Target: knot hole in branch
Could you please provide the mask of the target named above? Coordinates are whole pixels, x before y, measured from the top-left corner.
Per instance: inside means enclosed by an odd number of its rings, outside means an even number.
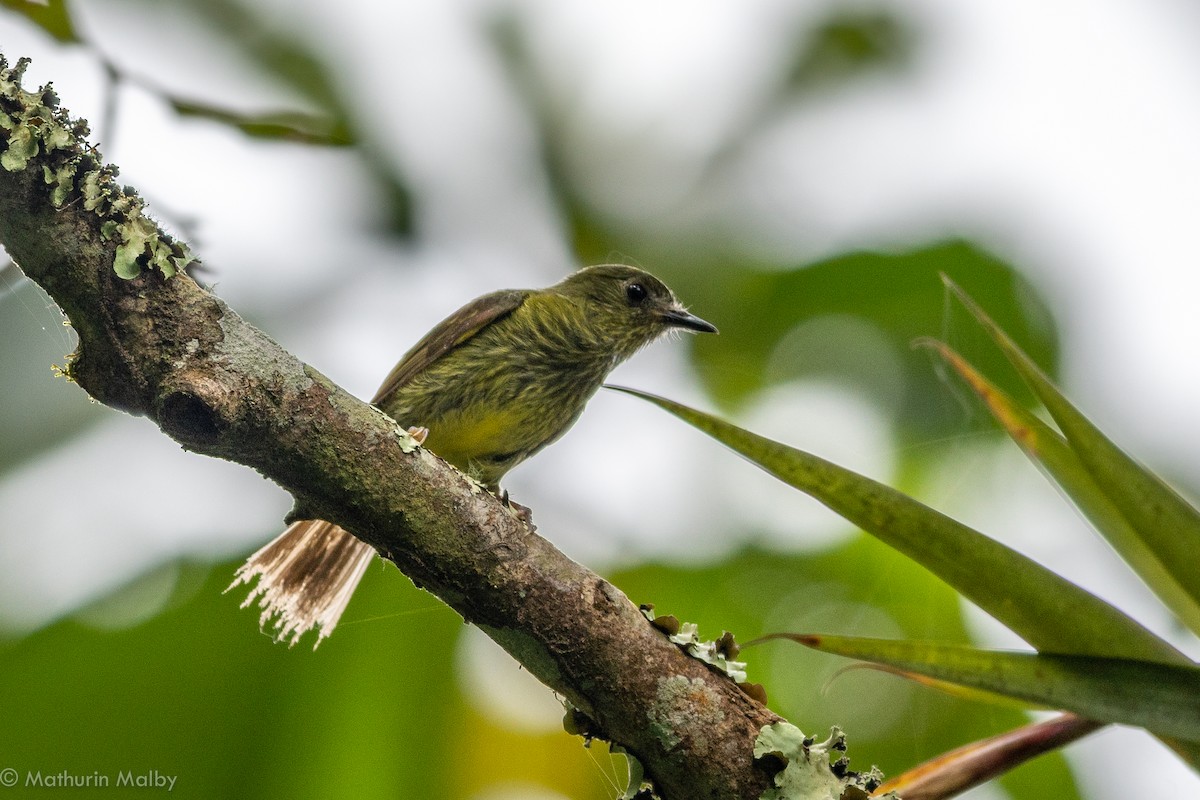
[[[225,405],[226,389],[211,378],[195,376],[183,376],[182,380],[174,382],[160,394],[157,411],[158,420],[162,429],[186,447],[205,448],[217,443],[228,426],[222,412]]]

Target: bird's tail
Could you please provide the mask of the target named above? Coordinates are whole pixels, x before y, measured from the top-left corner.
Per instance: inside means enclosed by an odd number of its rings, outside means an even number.
[[[276,640],[288,640],[293,646],[306,631],[317,628],[318,637],[314,648],[332,632],[375,553],[373,548],[334,524],[320,520],[302,520],[292,524],[278,537],[250,557],[237,571],[235,580],[227,591],[258,576],[259,580],[240,607],[245,608],[257,600],[261,608],[260,625],[265,628],[271,623]]]

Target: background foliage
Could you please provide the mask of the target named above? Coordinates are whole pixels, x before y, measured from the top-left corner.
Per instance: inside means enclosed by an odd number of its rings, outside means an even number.
[[[912,174],[904,149],[828,122],[831,108],[923,102],[912,90],[955,66],[931,57],[971,32],[938,24],[939,6],[831,5],[790,12],[769,2],[712,11],[611,9],[612,21],[571,4],[476,2],[433,9],[364,5],[115,2],[39,6],[5,0],[0,32],[7,56],[35,55],[32,80],[54,80],[67,107],[88,117],[105,154],[202,256],[201,279],[300,356],[365,397],[403,349],[456,304],[498,286],[548,284],[576,264],[630,259],[663,276],[722,336],[657,345],[619,374],[616,381],[696,400],[749,426],[864,470],[1042,556],[1132,613],[1145,612],[1141,588],[1063,516],[1048,515],[1025,465],[911,341],[930,334],[946,337],[1019,399],[1028,392],[948,309],[938,272],[951,274],[1047,369],[1097,362],[1062,326],[1079,318],[1060,286],[1078,287],[1086,250],[1063,255],[1020,226],[991,186],[967,183],[933,202],[920,184],[954,174],[955,153],[944,153],[946,174]],[[0,602],[0,767],[81,774],[155,770],[177,777],[182,796],[611,798],[624,778],[621,762],[556,730],[554,703],[454,615],[387,566],[372,570],[333,639],[315,653],[273,645],[225,589],[240,558],[276,531],[288,500],[242,469],[197,463],[145,425],[91,404],[49,370],[73,345],[51,304],[10,267],[0,277]],[[997,643],[997,631],[921,568],[789,495],[673,420],[627,398],[601,394],[571,437],[513,476],[508,488],[535,511],[541,531],[641,602],[744,640],[775,629]],[[775,709],[814,734],[836,723],[849,732],[855,765],[895,772],[953,746],[1021,723],[1024,714],[961,701],[866,671],[837,674],[838,660],[778,645],[748,651],[751,679],[765,683]],[[1023,768],[977,797],[1102,797],[1115,783],[1049,756]],[[1161,761],[1161,786],[1195,790],[1195,779],[1138,733],[1110,745],[1082,744],[1083,764],[1100,769],[1112,752]],[[892,181],[913,191],[876,199],[889,213],[821,206]],[[1175,461],[1181,445],[1156,451],[1186,487],[1195,468]],[[1119,423],[1121,401],[1093,401]],[[842,149],[844,137],[880,154]]]

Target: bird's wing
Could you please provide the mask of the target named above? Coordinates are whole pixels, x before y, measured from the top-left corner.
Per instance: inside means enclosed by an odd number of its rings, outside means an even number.
[[[388,397],[439,358],[472,337],[484,328],[511,313],[521,305],[529,294],[529,290],[502,290],[475,299],[452,314],[436,326],[405,354],[386,378],[371,402],[376,405],[384,404]]]

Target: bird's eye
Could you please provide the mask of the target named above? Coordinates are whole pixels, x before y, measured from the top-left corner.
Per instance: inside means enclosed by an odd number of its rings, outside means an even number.
[[[626,297],[631,305],[637,305],[643,302],[649,294],[646,289],[641,283],[629,283],[625,289]]]

